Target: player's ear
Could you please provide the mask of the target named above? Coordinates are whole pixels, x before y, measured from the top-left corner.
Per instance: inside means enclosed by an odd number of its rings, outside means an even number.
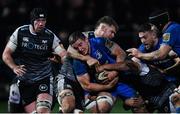
[[[152,37],[155,39],[157,36],[155,32],[152,32]]]
[[[104,24],[101,25],[101,30],[105,31],[104,30],[106,29],[106,25]]]
[[[85,42],[88,42],[89,40],[86,36],[85,38]]]

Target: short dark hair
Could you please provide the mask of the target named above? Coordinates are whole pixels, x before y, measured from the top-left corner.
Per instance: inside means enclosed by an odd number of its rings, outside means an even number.
[[[77,32],[73,32],[69,37],[69,45],[71,45],[75,43],[78,39],[85,39],[86,38],[84,34],[80,31],[75,31]]]
[[[33,8],[30,14],[31,25],[32,23],[33,25],[34,20],[38,19],[39,18],[47,18],[47,13],[45,9],[41,8]]]
[[[138,29],[138,32],[143,32],[152,31],[156,33],[157,36],[159,34],[159,30],[155,27],[156,26],[150,23],[145,23],[141,25],[140,25]]]
[[[119,27],[115,20],[111,17],[109,16],[104,16],[100,18],[97,22],[95,26],[96,29],[101,23],[104,23],[110,26],[113,25],[115,28],[117,32],[119,28]]]
[[[140,25],[138,29],[138,32],[142,32],[151,31],[152,27],[152,24],[148,23],[146,23],[141,25]]]

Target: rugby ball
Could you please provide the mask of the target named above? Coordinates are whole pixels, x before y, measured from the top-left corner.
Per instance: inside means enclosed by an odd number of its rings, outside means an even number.
[[[107,75],[107,74],[104,70],[103,72],[97,73],[96,76],[97,82],[102,82],[108,78]]]

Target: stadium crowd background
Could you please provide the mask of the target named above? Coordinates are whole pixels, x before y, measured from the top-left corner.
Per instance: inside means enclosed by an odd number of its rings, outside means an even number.
[[[33,7],[42,7],[46,9],[48,13],[48,17],[47,22],[48,27],[58,35],[64,43],[65,47],[67,46],[67,41],[68,35],[72,32],[76,30],[84,30],[82,31],[92,30],[97,20],[104,15],[108,15],[113,17],[119,25],[120,28],[115,38],[114,39],[123,49],[127,49],[131,47],[137,47],[139,43],[138,38],[136,34],[136,31],[139,25],[147,21],[150,12],[160,9],[166,8],[170,9],[171,15],[174,21],[180,22],[180,0],[0,0],[0,54],[2,55],[4,48],[9,37],[18,26],[26,24],[29,24],[29,13]],[[0,99],[7,99],[8,95],[8,86],[12,79],[12,73],[8,67],[3,63],[1,57],[0,62]]]

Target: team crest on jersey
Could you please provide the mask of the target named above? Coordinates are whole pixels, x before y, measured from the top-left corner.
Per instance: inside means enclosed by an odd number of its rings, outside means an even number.
[[[164,34],[163,35],[163,40],[164,42],[168,42],[170,39],[170,33],[166,33]]]
[[[103,58],[102,57],[102,55],[97,49],[96,54],[97,59]]]
[[[29,38],[27,37],[23,37],[23,41],[28,42],[29,42]]]

